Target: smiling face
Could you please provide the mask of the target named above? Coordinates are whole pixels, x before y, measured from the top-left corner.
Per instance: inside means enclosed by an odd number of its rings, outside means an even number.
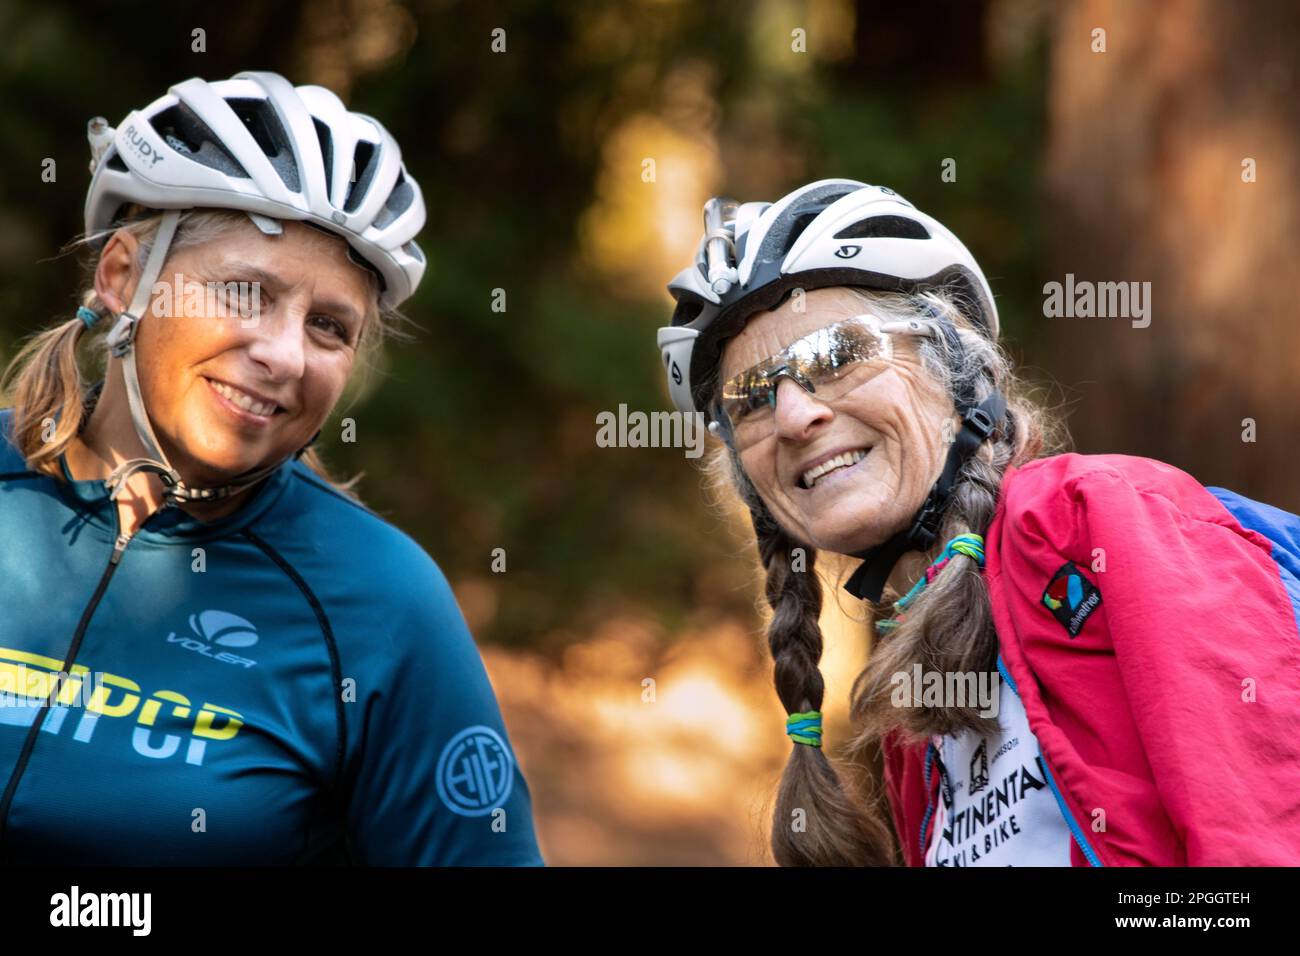
[[[896,336],[893,361],[863,371],[861,384],[825,403],[788,378],[779,379],[775,409],[761,435],[737,450],[745,472],[776,521],[795,537],[820,549],[849,554],[880,544],[907,525],[940,475],[958,421],[951,398],[922,366],[915,338]],[[857,295],[843,288],[813,289],[803,297],[804,312],[797,312],[792,297],[774,311],[758,313],[724,349],[720,373],[722,382],[759,363],[811,331],[870,310]]]
[[[168,260],[159,283],[171,285],[171,297],[158,297],[137,330],[136,349],[140,385],[155,434],[172,463],[194,485],[218,484],[233,476],[294,454],[316,434],[339,398],[348,379],[368,312],[374,309],[376,291],[368,274],[348,258],[343,240],[297,222],[284,222],[282,235],[266,236],[249,222],[223,236],[177,251]],[[211,293],[209,283],[256,282],[261,285],[256,320],[240,316],[238,297]]]

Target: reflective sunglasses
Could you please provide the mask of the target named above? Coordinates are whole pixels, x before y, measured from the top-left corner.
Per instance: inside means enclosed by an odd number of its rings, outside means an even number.
[[[726,380],[713,406],[711,415],[718,426],[713,432],[738,447],[749,446],[771,430],[780,379],[788,378],[822,402],[833,401],[887,369],[894,358],[894,335],[931,337],[940,334],[937,324],[918,320],[883,322],[872,314],[862,314],[835,322],[795,340],[778,353]]]

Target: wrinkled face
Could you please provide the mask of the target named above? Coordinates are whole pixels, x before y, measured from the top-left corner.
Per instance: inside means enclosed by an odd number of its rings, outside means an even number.
[[[216,484],[243,472],[290,456],[311,440],[324,423],[348,380],[370,302],[376,294],[365,271],[348,258],[343,240],[297,222],[285,222],[280,236],[266,236],[249,222],[246,228],[177,252],[168,259],[149,313],[139,324],[136,341],[138,376],[155,433],[174,466],[194,484]],[[245,291],[243,301],[228,283],[259,283],[257,296]]]
[[[921,365],[916,338],[897,336],[893,338],[893,359],[863,372],[861,383],[825,403],[788,378],[779,378],[774,413],[766,417],[764,432],[737,446],[742,466],[776,521],[793,536],[818,548],[848,554],[875,546],[906,527],[939,476],[958,422],[951,399]],[[722,382],[761,362],[813,330],[871,310],[843,287],[809,291],[803,298],[804,311],[796,312],[793,298],[774,311],[758,313],[724,349],[720,373]]]

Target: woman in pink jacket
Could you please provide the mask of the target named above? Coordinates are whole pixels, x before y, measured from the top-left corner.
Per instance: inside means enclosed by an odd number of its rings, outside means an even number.
[[[681,412],[704,412],[752,517],[772,612],[768,638],[792,747],[775,808],[771,846],[782,865],[1300,865],[1300,518],[1199,483],[1171,465],[1124,455],[1055,454],[1052,421],[1027,400],[998,342],[998,318],[989,286],[976,262],[952,233],[887,188],[825,179],[768,204],[710,200],[696,261],[669,284],[678,307],[658,338],[672,396]],[[866,787],[847,790],[822,749],[821,587],[812,565],[816,550],[862,558],[846,589],[871,603],[876,637],[869,663],[853,685],[850,761],[866,772]]]

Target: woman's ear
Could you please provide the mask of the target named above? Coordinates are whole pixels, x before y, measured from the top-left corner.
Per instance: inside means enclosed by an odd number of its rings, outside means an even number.
[[[102,252],[96,269],[94,287],[99,299],[112,314],[117,315],[128,308],[139,277],[136,262],[139,249],[139,239],[126,229],[119,229],[109,239]]]

